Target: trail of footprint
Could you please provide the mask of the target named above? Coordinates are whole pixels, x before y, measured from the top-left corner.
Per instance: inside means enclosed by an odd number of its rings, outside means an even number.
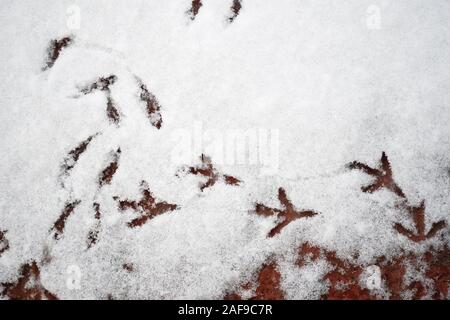
[[[192,0],[190,9],[186,12],[191,20],[194,21],[196,17],[199,13],[200,9],[203,5],[202,1],[200,0]],[[234,21],[239,14],[242,7],[242,0],[233,0],[232,3],[231,8],[230,6],[231,15],[232,16],[228,17],[228,22],[231,23]]]

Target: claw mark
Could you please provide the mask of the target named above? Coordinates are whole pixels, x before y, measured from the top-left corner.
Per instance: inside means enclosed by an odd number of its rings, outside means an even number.
[[[20,272],[20,276],[16,283],[2,283],[3,288],[2,295],[14,300],[40,300],[44,299],[51,300],[56,300],[59,298],[57,296],[46,289],[42,284],[40,278],[40,271],[38,266],[36,262],[32,261],[31,263],[23,265]]]
[[[385,188],[393,192],[398,196],[402,198],[406,198],[406,197],[402,190],[396,183],[393,178],[391,166],[387,156],[384,151],[382,154],[380,168],[376,169],[370,167],[365,164],[355,161],[349,164],[348,167],[351,169],[355,169],[360,170],[371,176],[375,177],[375,182],[372,184],[361,188],[363,192],[372,193],[384,187]]]
[[[321,252],[321,248],[315,246],[308,243],[303,243],[299,249],[299,257],[296,262],[297,265],[301,267],[305,266],[308,262],[313,262],[320,258]]]
[[[5,234],[6,236],[7,231],[0,231],[0,257],[5,251],[9,250],[10,246],[9,247],[9,242],[6,237]]]
[[[369,290],[361,288],[359,284],[359,278],[364,270],[361,266],[353,264],[347,261],[342,260],[338,258],[335,252],[330,252],[326,251],[325,254],[326,259],[331,265],[333,269],[324,276],[323,280],[327,280],[330,284],[330,288],[327,294],[322,296],[322,299],[331,300],[361,299],[366,300],[372,300],[377,298],[369,294]]]
[[[258,285],[255,291],[255,295],[248,300],[283,300],[284,298],[283,292],[280,287],[281,275],[277,269],[277,265],[275,262],[271,262],[271,263],[263,265],[259,271],[257,281]],[[242,300],[241,295],[235,294],[229,294],[223,298],[225,300]],[[249,283],[245,285],[244,284],[243,289],[249,289],[252,287],[252,283]]]
[[[95,133],[97,134],[92,135],[85,140],[81,142],[78,146],[70,151],[64,160],[62,166],[61,164],[61,168],[60,179],[65,176],[67,176],[76,164],[79,159],[80,156],[84,153],[91,142],[99,133]]]
[[[232,16],[228,18],[228,19],[231,24],[234,20],[239,14],[242,7],[242,0],[233,0],[233,3],[231,7],[232,15]]]
[[[160,129],[162,124],[161,106],[155,96],[147,89],[146,85],[139,81],[140,93],[140,97],[141,101],[145,102],[146,106],[146,110],[147,116],[150,121],[152,125],[158,129]]]
[[[80,92],[84,94],[85,95],[89,94],[97,90],[109,92],[110,90],[110,86],[114,84],[117,80],[117,76],[113,75],[111,75],[107,77],[102,77],[98,78],[98,80],[86,86],[79,88]]]
[[[283,294],[280,288],[281,274],[277,270],[277,266],[274,262],[263,266],[259,273],[258,278],[258,286],[256,290],[256,296],[251,299],[253,300],[283,300]]]
[[[70,203],[66,203],[66,204],[60,216],[50,231],[50,232],[54,232],[54,238],[55,240],[59,240],[62,235],[64,231],[66,221],[69,216],[73,213],[75,209],[81,202],[80,200],[76,200],[76,201]]]
[[[117,76],[111,75],[107,77],[101,77],[96,81],[84,87],[79,88],[80,92],[86,95],[98,90],[105,92],[107,101],[106,114],[109,120],[112,124],[119,125],[120,119],[120,113],[116,107],[114,102],[111,96],[111,91],[110,87],[117,81]]]
[[[110,95],[108,95],[107,98],[107,108],[106,110],[107,116],[109,120],[112,124],[118,125],[120,121],[120,114],[115,105]]]
[[[439,299],[446,300],[448,296],[449,292],[450,280],[450,249],[446,244],[443,249],[436,252],[432,250],[426,254],[426,259],[429,265],[426,276],[433,280],[435,291],[434,289],[433,299]]]
[[[168,203],[163,201],[158,203],[155,198],[151,192],[146,182],[142,180],[141,184],[142,192],[142,197],[139,201],[119,200],[118,196],[112,198],[118,202],[118,206],[120,211],[124,211],[128,209],[131,209],[139,213],[140,217],[137,218],[128,223],[129,228],[133,228],[144,225],[148,221],[164,213],[178,209],[177,205]]]
[[[134,271],[134,267],[133,264],[129,263],[124,263],[122,266],[122,268],[128,272],[132,272]]]
[[[211,158],[203,154],[202,154],[200,158],[202,162],[200,166],[194,167],[188,167],[187,170],[189,174],[197,175],[201,175],[207,178],[206,182],[200,184],[200,190],[203,192],[207,188],[214,186],[219,179],[224,181],[228,185],[239,186],[241,182],[240,180],[232,176],[220,174],[214,167],[212,164]]]
[[[304,243],[299,247],[299,256],[296,263],[299,267],[303,267],[307,264],[312,263],[319,259],[326,260],[330,266],[330,270],[322,277],[322,281],[326,281],[329,287],[328,292],[320,297],[325,300],[354,300],[358,299],[369,300],[376,299],[376,297],[371,295],[369,290],[361,287],[360,284],[360,276],[364,270],[362,266],[354,264],[349,261],[338,258],[335,251],[327,251],[327,250],[312,244]]]
[[[433,237],[440,231],[446,227],[447,223],[443,220],[433,223],[428,233],[425,232],[425,203],[423,200],[419,207],[407,206],[407,209],[413,220],[415,228],[415,232],[408,229],[403,226],[399,223],[394,224],[394,229],[399,233],[406,237],[410,240],[414,242],[419,242],[424,241]]]
[[[256,214],[263,216],[276,216],[284,219],[274,227],[269,233],[269,237],[273,237],[281,232],[282,229],[292,222],[298,219],[303,218],[307,218],[312,217],[319,214],[315,212],[310,210],[304,210],[300,211],[296,210],[292,203],[288,198],[284,189],[280,187],[278,193],[278,198],[283,207],[283,210],[272,208],[266,207],[265,205],[257,203],[255,209]]]
[[[67,47],[73,43],[73,39],[69,37],[65,37],[59,40],[52,40],[49,47],[47,51],[48,53],[47,62],[46,60],[46,65],[43,69],[44,71],[53,67],[54,64],[59,57],[62,50]]]
[[[114,152],[112,156],[112,160],[109,164],[101,173],[99,179],[99,186],[100,188],[106,184],[110,184],[116,171],[117,171],[121,152],[121,148],[119,148]]]
[[[189,9],[188,13],[190,16],[190,18],[191,20],[195,20],[196,17],[199,12],[199,11],[202,6],[203,5],[201,0],[192,0],[191,8]]]
[[[381,271],[381,275],[385,282],[390,294],[390,299],[397,300],[401,299],[401,294],[404,289],[404,277],[406,273],[406,268],[405,261],[404,257],[395,258],[391,261],[388,260],[383,256],[377,259],[377,265],[379,265]]]
[[[49,245],[44,245],[41,262],[39,263],[43,266],[47,265],[51,262],[53,258],[51,254],[50,249],[48,246]]]
[[[94,226],[89,232],[87,242],[87,248],[89,249],[98,242],[98,236],[100,231],[101,221],[100,223],[101,217],[100,203],[94,203],[93,206],[95,212],[95,216],[96,222]]]

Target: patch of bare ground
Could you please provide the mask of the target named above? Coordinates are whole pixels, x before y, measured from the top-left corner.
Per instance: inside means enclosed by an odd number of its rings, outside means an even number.
[[[188,12],[187,12],[191,20],[195,20],[195,19],[198,14],[200,9],[203,5],[201,0],[192,0],[190,10],[189,8]]]
[[[271,262],[263,265],[258,273],[256,288],[255,293],[249,300],[284,300],[284,295],[280,287],[281,275],[278,270],[277,264],[275,262]],[[225,296],[223,300],[242,300],[242,296],[236,293],[232,293]],[[252,283],[248,283],[242,286],[243,290],[248,290],[254,287]]]
[[[56,300],[59,298],[57,296],[46,289],[42,284],[40,278],[40,270],[38,264],[34,261],[23,265],[21,268],[19,277],[16,282],[12,283],[2,283],[2,296],[6,297],[13,300]]]

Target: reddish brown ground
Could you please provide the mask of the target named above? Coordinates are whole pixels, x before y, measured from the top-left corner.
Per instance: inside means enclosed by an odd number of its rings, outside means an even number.
[[[374,265],[379,267],[381,271],[381,279],[387,292],[389,299],[397,300],[402,299],[405,293],[412,299],[422,299],[428,296],[434,299],[447,299],[450,281],[450,250],[446,245],[443,249],[436,250],[431,247],[424,255],[419,256],[411,253],[389,260],[384,257],[377,258]],[[384,296],[380,296],[361,286],[361,276],[367,266],[359,265],[338,257],[335,253],[304,242],[300,247],[297,263],[297,267],[303,267],[320,259],[326,260],[331,268],[323,277],[321,282],[328,286],[327,294],[322,295],[321,299],[328,300],[375,300],[384,299]],[[243,285],[242,289],[246,291],[256,287],[255,295],[251,299],[257,299],[274,300],[283,299],[283,293],[280,287],[281,274],[277,271],[275,262],[263,265],[258,274],[257,282]],[[406,274],[407,266],[414,269],[424,281],[414,281],[407,285]],[[238,300],[242,299],[241,295],[234,293],[225,295],[224,300]],[[431,280],[432,286],[427,282]]]
[[[281,275],[277,269],[277,264],[274,262],[270,262],[272,263],[264,264],[258,274],[257,285],[254,296],[249,299],[252,300],[284,300],[283,294],[280,288]],[[224,300],[242,300],[241,296],[235,293],[231,293],[224,297]],[[246,284],[242,286],[244,290],[249,290],[252,288],[252,284]]]
[[[2,283],[1,285],[4,290],[0,293],[10,299],[19,300],[55,300],[59,298],[42,286],[40,279],[40,271],[38,265],[34,260],[31,263],[23,265],[20,271],[20,275],[16,283]]]

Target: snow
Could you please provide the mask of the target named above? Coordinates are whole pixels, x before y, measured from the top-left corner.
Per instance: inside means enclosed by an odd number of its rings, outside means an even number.
[[[369,194],[360,191],[374,179],[361,171],[348,169],[346,165],[355,160],[377,168],[383,150],[388,155],[395,180],[413,206],[426,202],[426,231],[435,221],[450,221],[450,54],[450,3],[446,1],[287,0],[271,1],[243,0],[240,14],[229,24],[231,1],[205,1],[194,21],[187,16],[191,1],[47,1],[3,0],[0,10],[1,31],[0,140],[2,159],[0,167],[0,231],[5,230],[10,249],[0,255],[0,283],[14,282],[22,264],[41,259],[48,248],[52,261],[40,264],[42,285],[60,298],[98,299],[117,298],[162,299],[219,299],[249,281],[267,259],[275,257],[282,275],[281,286],[288,299],[319,299],[327,287],[319,280],[330,266],[322,259],[300,269],[295,263],[299,245],[307,241],[349,259],[358,251],[358,263],[369,264],[378,256],[393,256],[402,250],[423,252],[430,243],[438,246],[449,241],[448,226],[442,236],[417,244],[396,233],[392,226],[398,222],[413,230],[411,219],[398,206],[402,199],[384,189]],[[156,200],[178,205],[177,209],[152,218],[139,228],[128,228],[127,223],[137,215],[132,209],[122,213],[113,197],[135,200],[141,199],[140,181],[145,180]],[[317,216],[292,222],[276,237],[267,236],[278,220],[255,214],[255,203],[281,209],[277,191],[282,186],[296,209],[315,210]],[[201,153],[209,154],[217,171],[243,181],[237,187],[220,181],[202,192],[198,187],[205,177],[190,174],[176,175],[184,168],[200,165]],[[78,89],[110,74],[118,77],[109,92],[121,116],[117,126],[108,122],[106,93],[98,90],[84,96]],[[145,103],[140,100],[140,80],[161,104],[162,127],[158,130],[147,117]],[[97,134],[60,185],[61,166],[68,153],[90,136]],[[67,220],[62,238],[56,242],[49,232],[67,202],[82,200]],[[52,67],[43,71],[50,41],[70,36],[74,43],[63,49]],[[110,184],[99,187],[98,178],[120,146],[121,152],[118,169]],[[100,204],[102,214],[98,243],[88,250],[85,242],[90,229],[96,224],[93,202]],[[124,263],[133,263],[133,273],[121,268]],[[256,143],[244,144],[250,135],[257,137]],[[379,25],[372,22],[379,9]],[[67,285],[75,275],[77,285]],[[180,156],[180,146],[188,153]],[[237,141],[229,137],[237,132]]]

